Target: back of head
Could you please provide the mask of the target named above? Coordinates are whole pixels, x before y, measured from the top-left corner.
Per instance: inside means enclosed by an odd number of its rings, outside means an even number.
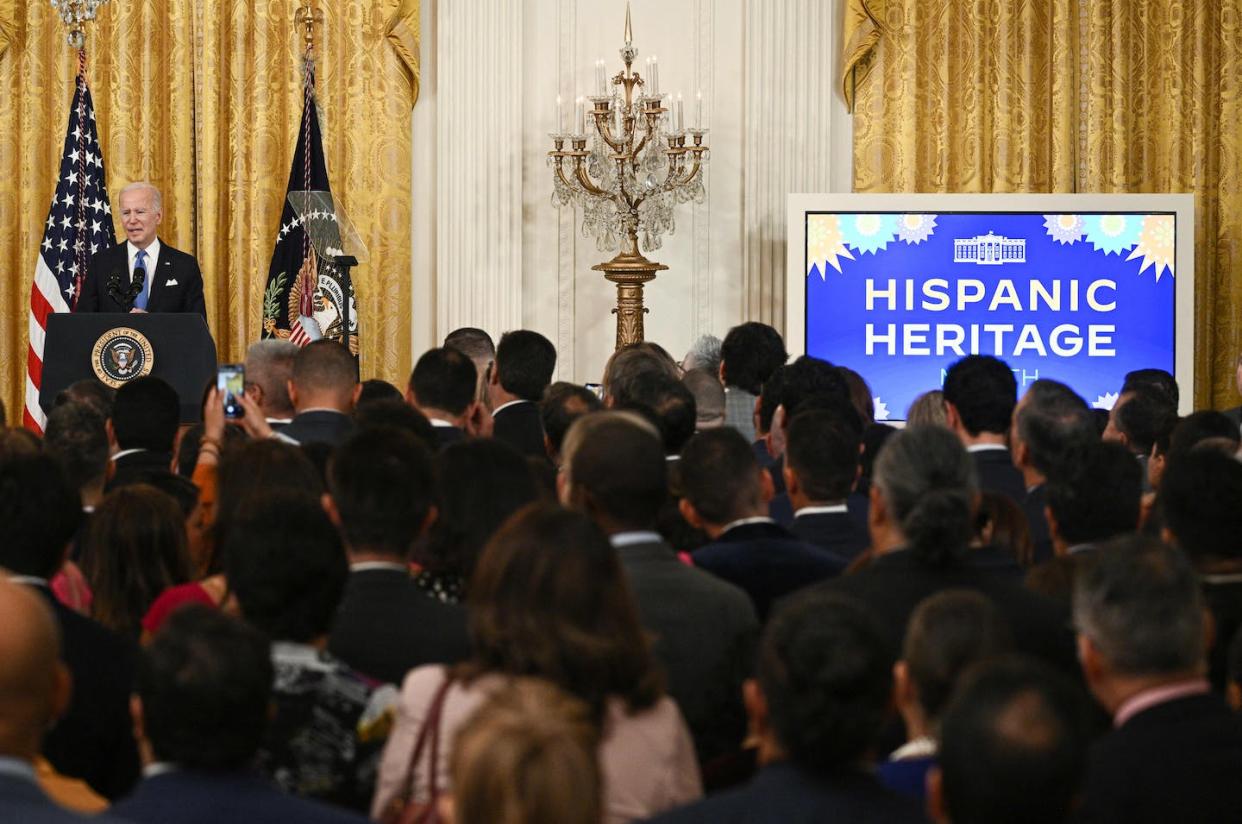
[[[327,633],[343,591],[349,568],[341,541],[316,497],[300,492],[282,490],[262,494],[242,507],[224,541],[225,575],[245,620],[274,640],[308,644]]]
[[[763,505],[760,469],[752,447],[737,430],[727,427],[696,434],[683,449],[679,466],[683,497],[691,503],[702,518],[710,524],[721,525],[752,515],[755,509]]]
[[[907,545],[922,562],[935,566],[955,563],[963,557],[972,535],[972,515],[978,486],[973,462],[958,438],[943,426],[909,427],[888,438],[876,459],[872,484],[880,490],[892,518],[906,539]]]
[[[763,384],[759,398],[757,409],[756,433],[761,436],[770,432],[776,409],[781,405],[784,375],[787,366],[782,365],[775,370]]]
[[[459,824],[598,824],[602,818],[602,780],[596,754],[600,737],[586,704],[542,680],[519,678],[490,696],[458,731],[453,742],[450,770],[454,792],[453,819]]]
[[[1088,742],[1083,709],[1076,689],[1059,674],[1037,661],[1013,657],[984,664],[968,675],[943,716],[939,754],[944,808],[953,824],[991,824],[1002,821],[1023,824],[1054,824],[1068,819],[1084,779]]]
[[[292,416],[294,409],[288,393],[288,382],[292,377],[293,365],[300,348],[289,340],[269,339],[251,344],[247,349],[244,362],[245,381],[258,387],[261,393],[261,406],[266,415],[279,418]]]
[[[1128,372],[1124,378],[1122,392],[1141,386],[1153,388],[1165,396],[1175,410],[1178,406],[1180,398],[1180,393],[1178,385],[1172,374],[1165,370],[1156,368],[1145,368]]]
[[[779,405],[784,407],[787,422],[802,409],[803,403],[809,399],[816,398],[816,404],[822,406],[828,397],[835,397],[848,403],[851,397],[848,383],[838,368],[824,360],[804,355],[794,361],[782,370],[780,385]]]
[[[39,751],[44,733],[64,707],[58,705],[58,691],[62,702],[67,696],[67,690],[57,682],[65,678],[63,666],[60,662],[61,642],[57,620],[43,597],[24,586],[11,582],[0,575],[0,755],[31,760]]]
[[[357,432],[335,450],[328,463],[328,487],[339,518],[344,541],[352,551],[365,550],[404,560],[424,527],[433,503],[435,492],[430,451],[412,435],[400,430],[380,427]]]
[[[105,419],[110,418],[115,397],[115,390],[94,378],[78,380],[58,393],[52,407],[58,407],[66,403],[73,403],[84,404],[91,407]]]
[[[934,425],[947,426],[947,419],[944,407],[944,398],[942,390],[930,390],[919,395],[911,404],[907,412],[907,423],[912,426],[927,425]]]
[[[841,501],[848,496],[857,478],[863,430],[859,417],[853,414],[835,414],[826,410],[810,409],[799,413],[790,421],[785,455],[787,467],[797,474],[799,484],[808,499],[814,501]]]
[[[1126,676],[1169,676],[1193,671],[1204,665],[1203,600],[1199,582],[1184,555],[1155,540],[1138,536],[1128,536],[1112,541],[1095,554],[1083,573],[1075,578],[1073,605],[1075,624],[1080,634],[1088,638],[1115,674]]]
[[[1135,384],[1121,393],[1112,414],[1112,424],[1126,439],[1126,444],[1131,451],[1140,455],[1149,455],[1155,443],[1168,435],[1177,424],[1177,407],[1165,391],[1146,384]]]
[[[373,378],[362,382],[357,401],[355,412],[360,408],[369,404],[384,401],[404,401],[403,395],[397,387],[385,380]]]
[[[565,477],[575,501],[594,517],[619,528],[646,529],[653,526],[667,494],[667,464],[658,432],[639,416],[624,412],[597,412],[582,417],[573,424],[566,436],[563,452]]]
[[[499,383],[506,392],[525,400],[538,401],[551,381],[555,369],[557,353],[553,344],[545,336],[530,330],[516,330],[503,334],[496,350],[495,367]]]
[[[495,360],[496,348],[490,335],[482,329],[471,327],[462,327],[452,331],[444,339],[443,346],[453,348],[463,353],[477,363]]]
[[[338,410],[347,410],[352,402],[354,390],[358,382],[357,362],[347,349],[335,340],[319,339],[302,348],[294,359],[291,376],[291,381],[297,393],[296,406],[301,410],[310,405],[330,404]]]
[[[400,430],[412,436],[433,451],[437,448],[438,444],[433,425],[420,411],[407,403],[401,397],[376,400],[364,404],[360,403],[355,409],[353,417],[358,430],[366,430],[379,428]]]
[[[190,769],[217,770],[240,770],[247,767],[261,743],[267,724],[273,677],[269,642],[260,632],[216,609],[193,603],[172,613],[143,653],[139,661],[136,691],[142,702],[143,731],[157,760]]]
[[[62,468],[50,456],[37,454],[0,459],[0,532],[4,537],[0,542],[0,566],[12,573],[46,579],[51,578],[64,560],[65,552],[81,521],[81,501],[78,491],[68,481]]]
[[[1031,464],[1037,471],[1047,476],[1055,472],[1061,465],[1074,458],[1085,445],[1097,441],[1099,437],[1087,403],[1064,383],[1041,378],[1030,385],[1016,414],[1016,437],[1026,446]]]
[[[768,623],[761,640],[757,660],[757,678],[767,705],[770,726],[781,748],[795,765],[821,774],[855,767],[864,757],[885,720],[892,696],[892,665],[882,631],[875,618],[858,602],[840,595],[810,590],[782,605]]]
[[[100,482],[106,474],[109,458],[109,447],[104,416],[94,407],[85,403],[69,402],[52,409],[48,416],[44,434],[44,448],[47,454],[55,458],[62,467],[70,483],[79,490],[94,482]]]
[[[486,545],[471,581],[469,596],[469,625],[475,663],[481,671],[544,677],[590,704],[595,720],[602,719],[607,697],[621,697],[632,711],[651,706],[662,694],[660,679],[625,576],[615,551],[603,533],[584,515],[550,504],[532,504],[510,518]]]
[[[1136,529],[1139,521],[1142,490],[1142,467],[1130,452],[1117,443],[1096,442],[1085,445],[1073,460],[1065,462],[1049,477],[1047,485],[1047,504],[1055,520],[1058,534],[1069,545],[1102,541]]]
[[[290,490],[318,496],[323,492],[322,476],[304,452],[297,447],[276,439],[262,439],[242,443],[224,453],[218,469],[215,529],[217,544],[230,529],[235,516],[246,503],[259,495],[272,490]]]
[[[439,410],[454,416],[463,416],[475,398],[478,375],[473,361],[460,350],[448,346],[429,350],[418,359],[409,379],[409,389],[417,406],[424,410],[429,409]]]
[[[1011,651],[1012,643],[1009,628],[993,603],[977,591],[959,589],[942,591],[923,600],[911,615],[904,640],[902,656],[917,694],[918,702],[930,724],[937,723],[956,685],[964,672],[973,665]]]
[[[983,355],[969,355],[950,366],[946,374],[943,387],[944,400],[956,408],[963,427],[969,435],[976,436],[982,433],[1005,434],[1009,431],[1012,414],[1017,401],[1017,386],[1015,376],[1007,364],[995,357]]]
[[[112,426],[118,446],[122,449],[145,449],[150,451],[172,453],[180,418],[180,402],[176,392],[167,382],[152,376],[147,376],[128,382],[117,390],[112,411]]]
[[[778,332],[771,326],[757,322],[747,322],[730,329],[721,345],[721,358],[725,385],[738,388],[757,396],[772,372],[785,363],[788,357],[783,340]]]
[[[678,367],[667,354],[650,346],[639,343],[630,345],[613,353],[606,364],[602,380],[605,394],[612,406],[627,406],[638,401],[641,383],[663,376],[675,380],[679,378]]]
[[[540,403],[540,415],[544,430],[554,450],[559,453],[570,425],[581,416],[602,408],[602,402],[593,392],[582,386],[568,382],[557,382],[550,385]]]
[[[706,371],[718,382],[721,359],[722,341],[713,335],[705,334],[696,339],[683,359],[681,366],[687,373],[699,369]]]
[[[678,379],[662,373],[646,373],[632,385],[630,396],[626,402],[617,404],[617,408],[633,408],[650,411],[660,430],[666,455],[677,455],[695,432],[697,413],[694,396]]]
[[[1233,458],[1211,449],[1196,449],[1171,459],[1162,480],[1158,501],[1165,525],[1173,535],[1176,545],[1197,564],[1218,560],[1242,558],[1239,542],[1242,530],[1242,464]]]
[[[849,367],[837,366],[849,389],[851,403],[855,408],[861,420],[869,422],[875,420],[875,411],[874,398],[868,385],[862,375]]]
[[[1239,426],[1223,413],[1212,410],[1203,410],[1195,412],[1178,422],[1170,434],[1168,449],[1168,456],[1170,460],[1189,452],[1199,443],[1214,438],[1223,438],[1232,442],[1236,448],[1239,444],[1240,438]]]
[[[724,388],[718,379],[717,374],[701,368],[695,368],[686,372],[682,379],[682,383],[694,398],[696,417],[696,429],[704,429],[722,426],[726,417]]]

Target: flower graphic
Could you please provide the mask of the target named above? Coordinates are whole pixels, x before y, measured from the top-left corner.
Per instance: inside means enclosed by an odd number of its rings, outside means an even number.
[[[1098,396],[1096,400],[1092,403],[1092,408],[1096,409],[1111,410],[1118,399],[1119,393],[1105,392]]]
[[[853,260],[853,257],[843,244],[839,215],[810,215],[808,219],[807,234],[808,276],[818,268],[821,279],[826,279],[827,266],[830,265],[840,273],[841,267],[838,256]]]
[[[841,230],[845,245],[863,253],[874,253],[885,248],[893,240],[897,230],[898,216],[891,214],[870,214],[845,214],[840,216]]]
[[[873,400],[875,421],[887,421],[890,417],[890,411],[886,403],[880,397],[876,396]]]
[[[1175,220],[1173,215],[1147,215],[1142,218],[1142,225],[1137,244],[1127,259],[1131,260],[1141,256],[1143,260],[1139,274],[1154,264],[1157,283],[1166,267],[1171,275],[1174,275]]]
[[[1138,242],[1144,218],[1140,215],[1110,214],[1083,215],[1086,239],[1093,244],[1094,248],[1107,254],[1119,253]]]
[[[908,244],[918,244],[924,241],[933,234],[936,224],[936,216],[925,214],[906,214],[901,216],[898,222],[898,238]]]
[[[1048,231],[1049,235],[1059,244],[1072,244],[1082,239],[1084,231],[1084,221],[1080,215],[1068,214],[1057,214],[1053,215],[1045,215],[1044,225]]]

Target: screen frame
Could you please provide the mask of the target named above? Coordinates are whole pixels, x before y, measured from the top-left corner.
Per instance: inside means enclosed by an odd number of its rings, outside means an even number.
[[[809,194],[789,194],[787,204],[785,344],[791,359],[806,353],[806,221],[808,213],[1030,213],[1034,214],[1169,213],[1175,216],[1174,376],[1180,387],[1179,415],[1189,414],[1194,408],[1195,371],[1194,358],[1195,326],[1195,232],[1194,195],[1189,193],[1165,194]],[[893,410],[893,421],[904,419],[905,410]]]

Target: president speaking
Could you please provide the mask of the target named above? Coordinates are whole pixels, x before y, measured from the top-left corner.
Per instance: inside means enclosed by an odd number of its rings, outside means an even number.
[[[77,312],[194,312],[206,317],[202,278],[198,264],[193,257],[161,242],[157,236],[157,229],[162,220],[162,198],[158,189],[148,182],[127,184],[118,195],[121,219],[128,241],[98,252],[91,258],[80,297],[75,308]]]

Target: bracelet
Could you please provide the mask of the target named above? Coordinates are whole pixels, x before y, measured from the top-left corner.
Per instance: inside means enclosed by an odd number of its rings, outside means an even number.
[[[202,437],[200,442],[202,446],[213,446],[218,449],[222,446],[220,440],[213,436],[205,436]]]
[[[219,447],[212,443],[202,443],[200,446],[200,453],[205,452],[219,456],[220,452]]]

